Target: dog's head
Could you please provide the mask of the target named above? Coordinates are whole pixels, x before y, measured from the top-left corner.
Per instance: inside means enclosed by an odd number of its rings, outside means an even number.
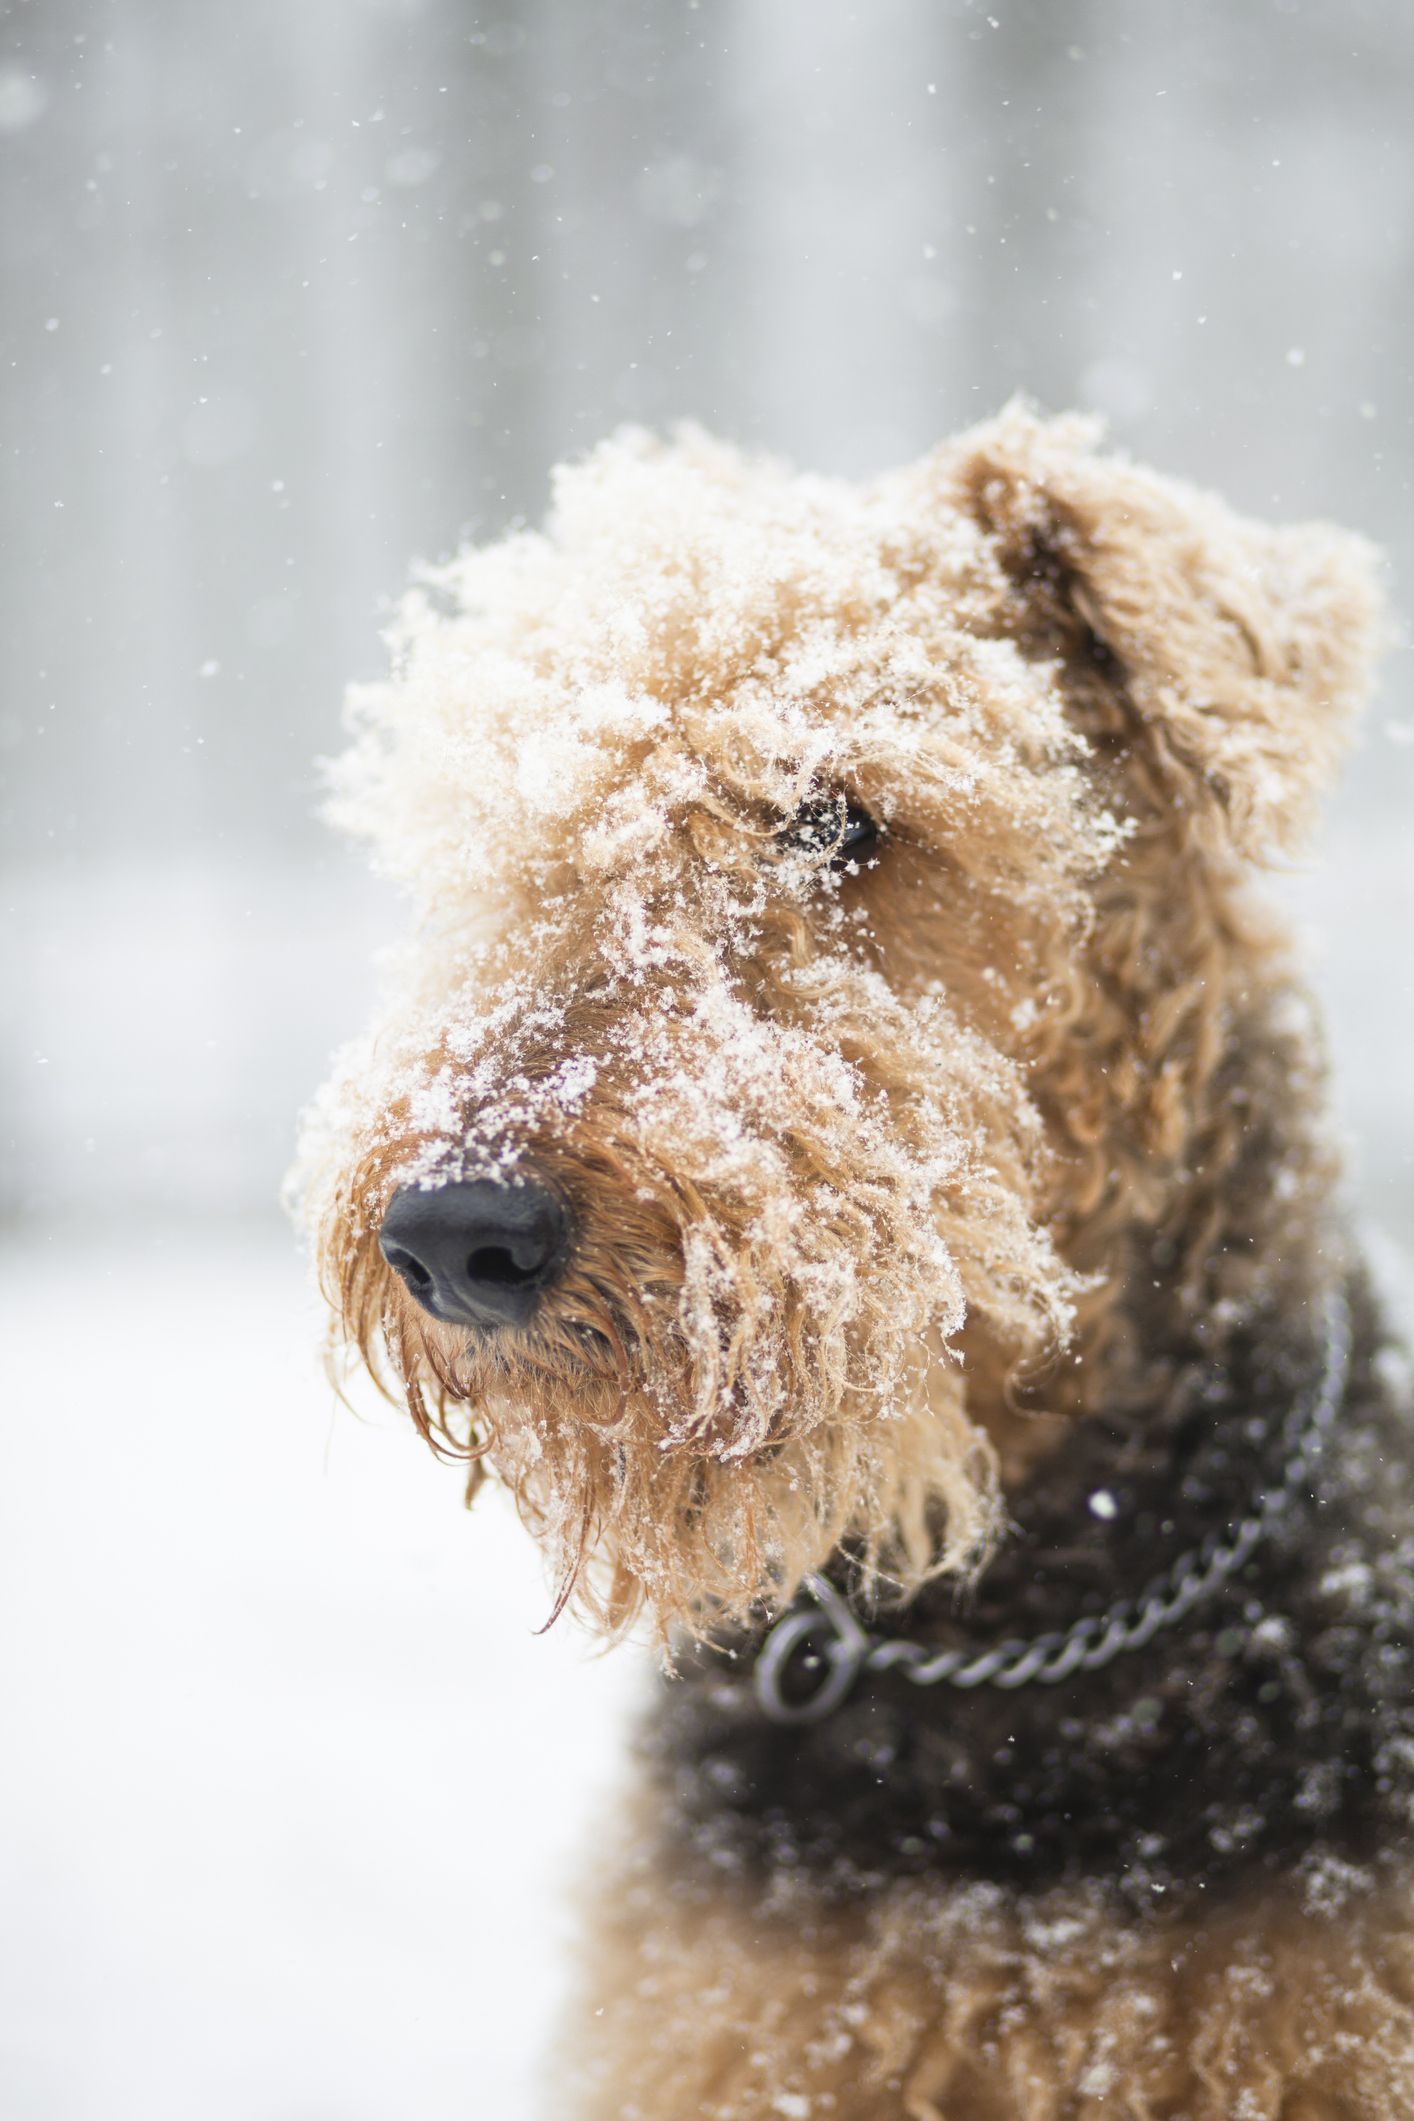
[[[1090,429],[1013,410],[913,468],[863,487],[796,476],[688,433],[670,446],[622,438],[561,479],[549,530],[461,556],[404,607],[391,681],[355,695],[356,743],[337,769],[333,811],[415,895],[419,916],[380,1025],[348,1053],[311,1115],[302,1163],[304,1205],[342,1331],[435,1442],[507,1482],[570,1589],[612,1627],[647,1603],[659,1620],[699,1628],[775,1604],[842,1542],[866,1576],[902,1586],[976,1562],[998,1522],[996,1467],[1017,1399],[1074,1404],[1073,1358],[1103,1329],[1136,1231],[1157,1228],[1193,1175],[1255,945],[1233,908],[1240,862],[1291,839],[1333,761],[1368,658],[1373,612],[1363,549],[1325,530],[1257,531],[1198,494],[1095,455]]]

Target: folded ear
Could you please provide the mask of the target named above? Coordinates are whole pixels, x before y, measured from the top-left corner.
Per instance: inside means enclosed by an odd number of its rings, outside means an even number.
[[[1144,744],[1170,803],[1194,811],[1197,826],[1213,822],[1239,851],[1254,857],[1290,850],[1310,823],[1317,796],[1334,775],[1351,721],[1367,690],[1381,635],[1376,553],[1364,540],[1321,523],[1276,529],[1244,520],[1211,494],[1099,453],[1097,424],[1074,416],[1045,421],[1016,404],[962,441],[959,464],[964,502],[993,537],[1037,649],[1087,664],[1090,693],[1104,689],[1120,702],[1128,742]]]

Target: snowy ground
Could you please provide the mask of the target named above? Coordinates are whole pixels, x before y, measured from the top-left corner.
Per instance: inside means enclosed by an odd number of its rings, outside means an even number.
[[[642,1666],[632,1652],[599,1659],[564,1624],[535,1640],[547,1601],[532,1549],[497,1503],[463,1515],[456,1474],[439,1468],[390,1412],[363,1424],[335,1408],[315,1365],[316,1315],[286,1235],[262,1228],[224,1239],[150,1231],[31,1235],[0,1253],[0,1327],[8,1383],[0,1512],[0,1688],[6,1732],[0,1763],[0,2114],[13,2121],[512,2121],[534,2113],[533,2085],[563,1987],[571,1919],[564,1883],[594,1835]]]

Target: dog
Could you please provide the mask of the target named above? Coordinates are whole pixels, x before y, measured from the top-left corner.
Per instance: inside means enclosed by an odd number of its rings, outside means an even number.
[[[1414,2114],[1414,1927],[1406,1855],[1414,1770],[1408,1369],[1382,1320],[1343,1207],[1317,1021],[1257,872],[1301,844],[1365,692],[1383,628],[1369,548],[1328,526],[1259,527],[1204,493],[1109,454],[1093,424],[1016,405],[913,465],[865,484],[802,476],[687,429],[666,443],[630,431],[558,477],[550,522],[433,570],[402,607],[389,681],[359,690],[329,809],[413,895],[415,918],[376,1028],[343,1055],[307,1119],[297,1186],[343,1350],[369,1368],[438,1450],[505,1484],[550,1561],[555,1597],[607,1636],[647,1629],[665,1663],[621,1826],[594,1886],[585,1994],[555,2111],[597,2121],[1308,2120]]]

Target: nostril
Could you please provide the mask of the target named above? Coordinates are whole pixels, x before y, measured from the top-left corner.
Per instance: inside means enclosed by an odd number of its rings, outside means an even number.
[[[388,1265],[415,1289],[430,1288],[432,1277],[426,1268],[409,1252],[395,1244],[385,1241],[381,1248]]]
[[[469,1255],[466,1266],[468,1280],[472,1283],[487,1283],[512,1288],[534,1283],[543,1275],[548,1255],[543,1251],[538,1253],[530,1264],[522,1265],[505,1247],[480,1247]]]

